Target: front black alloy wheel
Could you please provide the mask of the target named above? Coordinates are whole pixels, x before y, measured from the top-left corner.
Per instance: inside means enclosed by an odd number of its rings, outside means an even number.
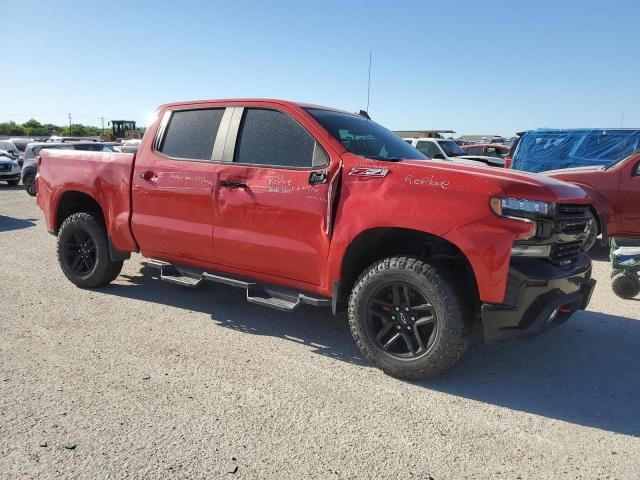
[[[420,259],[409,257],[391,257],[380,260],[365,270],[354,285],[349,302],[349,324],[354,340],[365,358],[372,364],[388,374],[402,379],[415,380],[435,377],[454,365],[466,351],[469,330],[464,319],[471,319],[470,303],[455,286],[447,270],[441,270]]]
[[[378,346],[392,356],[401,359],[414,359],[426,354],[432,346],[436,337],[438,329],[437,315],[431,303],[422,292],[404,282],[391,282],[382,286],[370,297],[368,307],[368,326],[375,335]]]

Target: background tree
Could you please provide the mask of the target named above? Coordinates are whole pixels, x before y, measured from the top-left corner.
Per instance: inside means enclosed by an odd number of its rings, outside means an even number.
[[[52,135],[69,136],[100,136],[102,132],[101,128],[97,127],[80,124],[72,124],[71,127],[67,126],[62,126],[51,124],[42,124],[35,119],[31,119],[21,124],[12,121],[0,123],[0,135],[5,136],[48,137]]]

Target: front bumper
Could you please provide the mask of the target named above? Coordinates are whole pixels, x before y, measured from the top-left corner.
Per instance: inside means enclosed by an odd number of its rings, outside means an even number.
[[[581,253],[570,269],[565,269],[554,265],[542,259],[529,259],[512,257],[504,304],[483,304],[482,311],[485,341],[497,341],[513,337],[537,334],[565,322],[577,310],[585,309],[588,305],[596,282],[591,277],[591,261],[585,253]]]
[[[13,164],[9,164],[9,169],[5,169],[7,164],[3,162],[2,169],[0,172],[0,181],[13,180],[20,180],[21,170],[17,165]]]
[[[0,174],[0,181],[13,180],[19,180],[21,176],[19,172],[16,173],[2,172]]]

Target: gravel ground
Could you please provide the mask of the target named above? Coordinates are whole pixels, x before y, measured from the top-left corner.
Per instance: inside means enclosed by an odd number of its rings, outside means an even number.
[[[305,307],[290,315],[246,303],[241,290],[215,285],[193,291],[161,282],[134,256],[113,285],[94,291],[79,290],[65,279],[56,262],[54,237],[49,235],[34,200],[20,188],[0,186],[0,290],[2,294],[0,350],[0,477],[5,478],[398,478],[441,479],[640,478],[640,379],[640,302],[615,298],[610,288],[605,250],[596,251],[594,266],[598,285],[589,311],[578,313],[568,324],[531,340],[476,347],[455,370],[437,381],[412,383],[395,380],[366,365],[353,344],[344,317],[333,318],[326,310]]]

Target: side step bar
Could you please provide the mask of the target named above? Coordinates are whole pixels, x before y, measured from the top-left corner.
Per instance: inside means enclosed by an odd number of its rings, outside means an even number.
[[[188,267],[178,266],[158,260],[150,259],[145,262],[147,266],[160,269],[160,279],[175,284],[191,288],[195,288],[201,285],[203,281],[209,281],[246,289],[248,302],[273,308],[290,313],[301,304],[306,304],[319,307],[331,307],[333,301],[329,298],[325,298],[278,287],[263,285],[230,277],[201,271]]]

